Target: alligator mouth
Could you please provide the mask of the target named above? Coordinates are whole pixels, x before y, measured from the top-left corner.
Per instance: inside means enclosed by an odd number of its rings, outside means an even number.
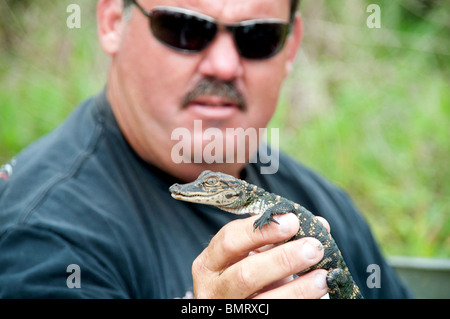
[[[180,193],[172,193],[171,196],[176,199],[185,199],[202,198],[206,198],[211,196],[209,196],[198,195],[192,194],[188,195]]]
[[[218,194],[211,194],[197,193],[193,192],[191,193],[186,193],[182,191],[182,185],[177,184],[173,184],[169,189],[170,193],[171,191],[171,196],[176,199],[184,199],[189,200],[187,199],[202,198],[210,198]]]
[[[207,201],[208,199],[212,199],[216,197],[217,194],[207,194],[209,195],[201,194],[189,194],[189,195],[178,192],[179,193],[172,192],[171,196],[176,199],[183,199],[187,200],[200,199]]]
[[[181,189],[183,185],[173,184],[169,189],[171,196],[175,199],[193,203],[206,204],[213,205],[218,207],[230,204],[238,194],[233,194],[221,191],[218,191],[214,193],[206,193],[194,192],[186,193]]]

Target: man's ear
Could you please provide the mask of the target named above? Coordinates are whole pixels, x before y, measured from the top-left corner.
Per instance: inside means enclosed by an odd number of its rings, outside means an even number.
[[[119,49],[120,45],[121,34],[123,27],[123,0],[99,0],[97,6],[97,11],[98,33],[99,40],[102,47],[105,52],[110,55],[115,55]]]
[[[294,65],[295,59],[301,43],[303,33],[303,29],[301,15],[298,13],[296,13],[295,20],[294,24],[293,24],[291,32],[288,37],[286,45],[287,45],[287,59],[285,68],[286,76],[288,76],[292,70]]]

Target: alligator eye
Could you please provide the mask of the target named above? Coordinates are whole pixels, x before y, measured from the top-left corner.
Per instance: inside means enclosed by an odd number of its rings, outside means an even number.
[[[218,179],[214,177],[210,177],[212,178],[208,178],[205,182],[208,186],[213,186],[217,184],[218,183]]]

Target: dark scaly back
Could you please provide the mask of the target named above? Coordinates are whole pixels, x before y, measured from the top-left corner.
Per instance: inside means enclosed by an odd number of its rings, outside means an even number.
[[[308,210],[298,204],[294,203],[295,213],[299,219],[300,227],[298,233],[290,240],[293,240],[305,237],[314,237],[320,241],[324,250],[324,255],[322,259],[319,263],[303,272],[304,273],[314,269],[320,269],[318,268],[326,269],[341,268],[345,269],[347,268],[340,251],[337,246],[334,240],[323,224]]]

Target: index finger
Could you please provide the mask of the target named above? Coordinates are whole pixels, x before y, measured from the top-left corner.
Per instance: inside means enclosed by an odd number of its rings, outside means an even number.
[[[209,245],[200,256],[201,260],[196,262],[201,262],[202,266],[213,272],[219,272],[230,265],[248,256],[250,252],[260,247],[270,244],[274,244],[282,242],[292,237],[298,232],[299,228],[298,218],[293,213],[282,215],[275,216],[276,221],[280,224],[273,223],[264,227],[260,230],[254,230],[253,224],[259,216],[254,216],[249,218],[236,220],[231,222],[226,225],[214,236]]]

